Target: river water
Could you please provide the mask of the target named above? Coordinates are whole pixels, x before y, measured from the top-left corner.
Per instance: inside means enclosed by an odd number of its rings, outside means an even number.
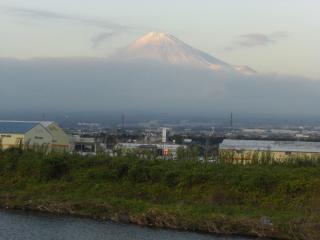
[[[225,237],[219,237],[201,234],[168,230],[153,229],[131,225],[108,222],[102,222],[79,218],[55,216],[43,214],[28,213],[17,211],[8,211],[0,210],[0,240],[246,240],[249,238]]]

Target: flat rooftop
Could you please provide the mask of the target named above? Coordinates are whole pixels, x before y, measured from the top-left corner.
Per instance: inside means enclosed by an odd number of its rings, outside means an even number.
[[[292,141],[278,141],[256,140],[236,140],[226,139],[220,144],[219,148],[222,150],[242,150],[259,151],[263,151],[286,152],[294,152],[315,153],[320,153],[320,142],[314,142]]]

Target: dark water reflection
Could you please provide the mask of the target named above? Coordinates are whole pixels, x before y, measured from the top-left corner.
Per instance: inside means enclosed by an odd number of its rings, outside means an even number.
[[[247,238],[227,237],[219,237],[194,233],[183,232],[168,230],[153,229],[141,227],[133,225],[120,224],[108,222],[102,222],[91,220],[78,218],[53,216],[44,214],[39,214],[0,210],[0,240],[159,240],[223,240],[247,240]]]

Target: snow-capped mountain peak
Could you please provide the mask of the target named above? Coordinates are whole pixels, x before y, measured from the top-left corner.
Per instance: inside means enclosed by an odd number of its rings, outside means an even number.
[[[239,72],[248,73],[247,69],[242,68],[238,66],[235,67],[224,62],[204,52],[194,48],[173,36],[167,33],[161,32],[150,32],[139,38],[127,47],[121,50],[114,55],[113,58],[126,61],[141,60],[151,60],[173,65],[185,65],[198,68],[204,68],[214,70],[230,70]]]
[[[160,32],[149,32],[149,33],[136,40],[131,46],[132,47],[138,47],[153,44],[158,45],[156,44],[160,45],[165,43],[166,44],[175,44],[176,41],[180,41],[168,33]]]

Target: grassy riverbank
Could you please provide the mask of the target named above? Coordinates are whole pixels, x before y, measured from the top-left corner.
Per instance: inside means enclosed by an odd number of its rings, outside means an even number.
[[[133,155],[114,158],[104,156],[90,157],[82,157],[73,155],[53,154],[47,155],[30,151],[11,150],[0,153],[0,206],[10,208],[36,210],[62,214],[71,214],[88,217],[134,223],[142,225],[217,233],[275,237],[286,239],[320,239],[320,164],[300,161],[289,164],[266,164],[242,165],[202,163],[193,161],[167,161],[140,159]]]

